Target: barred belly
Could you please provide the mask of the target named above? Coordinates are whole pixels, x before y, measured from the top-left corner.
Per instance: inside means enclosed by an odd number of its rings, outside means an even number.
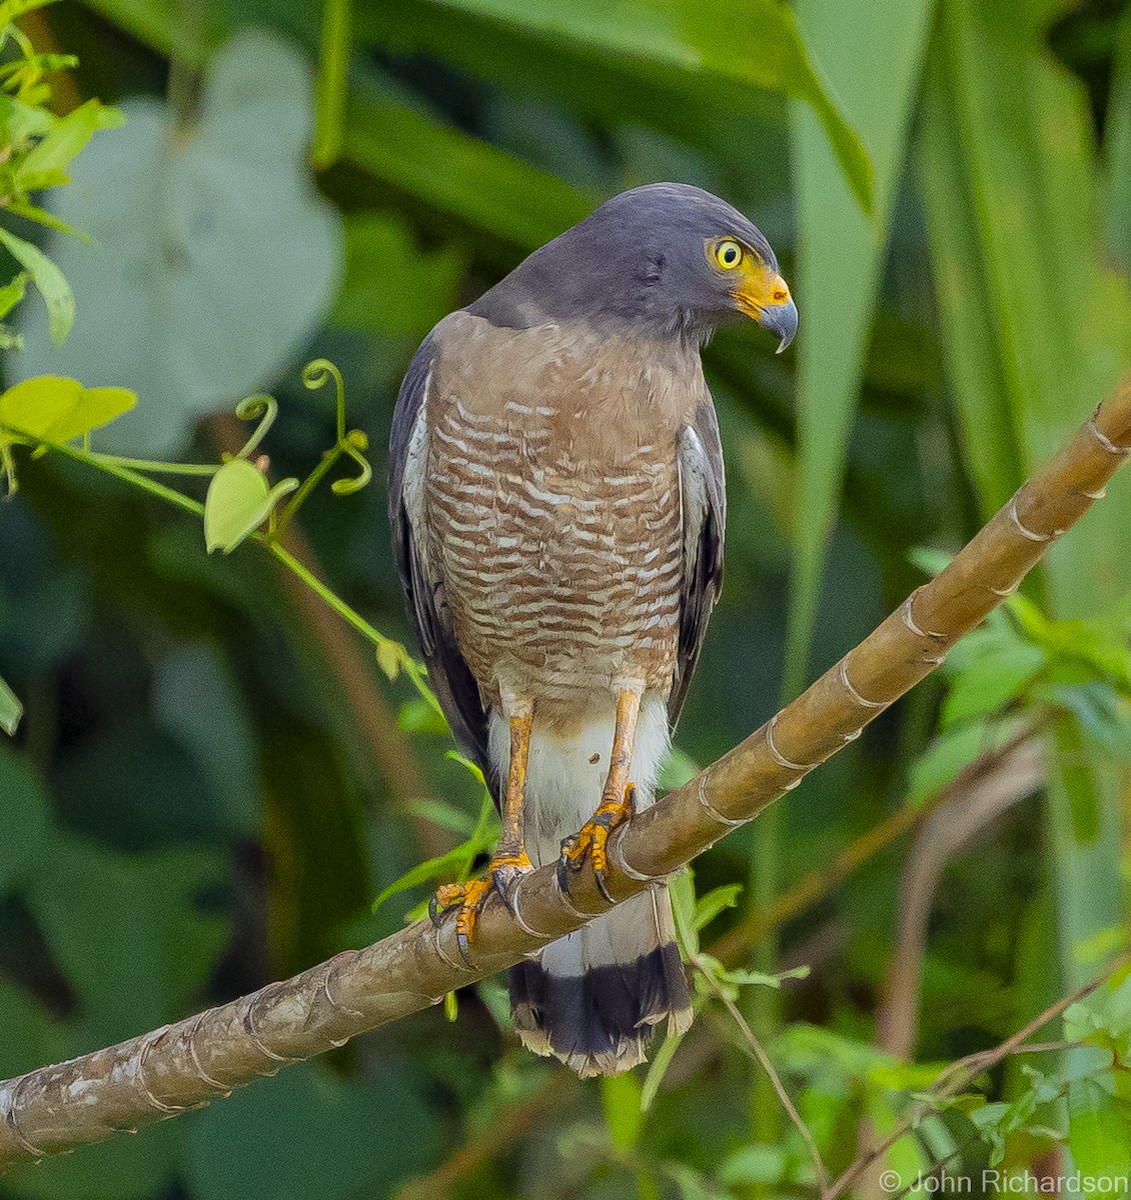
[[[610,693],[615,683],[630,679],[666,697],[676,666],[682,543],[675,431],[619,429],[575,439],[562,437],[551,410],[509,399],[499,413],[470,413],[459,402],[448,404],[431,429],[427,494],[430,561],[439,566],[460,649],[490,700],[498,701],[500,691],[536,696],[542,713],[577,711],[594,692]]]

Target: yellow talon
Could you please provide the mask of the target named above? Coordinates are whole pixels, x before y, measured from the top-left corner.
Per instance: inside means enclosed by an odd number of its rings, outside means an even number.
[[[511,910],[507,890],[517,877],[534,869],[527,854],[502,854],[492,859],[485,877],[459,884],[444,884],[437,889],[428,907],[433,920],[438,923],[440,911],[459,905],[456,919],[457,945],[464,962],[472,966],[468,952],[474,938],[479,915],[491,892],[495,891]]]
[[[560,887],[566,888],[568,878],[567,871],[579,871],[588,857],[591,864],[597,887],[603,897],[610,902],[614,902],[604,885],[604,874],[608,865],[606,848],[610,834],[632,816],[636,785],[628,783],[621,799],[605,798],[580,831],[563,841],[558,873]]]

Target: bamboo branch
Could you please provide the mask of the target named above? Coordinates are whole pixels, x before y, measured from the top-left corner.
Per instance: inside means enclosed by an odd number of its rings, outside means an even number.
[[[346,951],[294,978],[117,1045],[0,1084],[0,1170],[169,1117],[229,1094],[232,1089],[441,1000],[445,993],[508,966],[608,909],[586,866],[567,897],[558,890],[554,865],[520,878],[513,896],[517,916],[493,898],[479,920],[472,967],[460,961],[452,918],[415,924],[363,950]],[[618,829],[610,840],[606,887],[621,901],[677,868],[759,813],[858,735],[869,722],[941,663],[946,651],[1009,594],[1055,540],[1087,511],[1131,449],[1131,381],[1129,376],[1043,472],[1025,485],[936,578],[916,591],[865,640],[782,711],[700,775]]]

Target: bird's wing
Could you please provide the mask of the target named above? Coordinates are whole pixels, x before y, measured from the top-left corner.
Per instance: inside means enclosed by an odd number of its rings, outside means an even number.
[[[706,397],[697,407],[691,421],[680,429],[677,453],[681,494],[683,534],[683,559],[679,637],[676,673],[668,703],[669,723],[674,727],[684,703],[691,677],[697,664],[711,611],[718,595],[722,582],[725,517],[725,488],[723,458],[717,419],[712,403]]]
[[[426,398],[437,346],[430,336],[417,351],[402,383],[393,416],[390,443],[389,517],[400,578],[433,688],[456,739],[481,768],[495,798],[499,788],[488,755],[488,720],[475,678],[457,647],[450,613],[443,599],[443,580],[428,566],[425,522],[424,487],[428,438]]]

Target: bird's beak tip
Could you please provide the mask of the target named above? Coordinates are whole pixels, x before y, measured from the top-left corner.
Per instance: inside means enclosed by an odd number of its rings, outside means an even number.
[[[763,327],[779,335],[780,341],[776,353],[780,354],[790,345],[795,338],[798,326],[798,311],[792,297],[784,303],[763,308],[758,321]]]

